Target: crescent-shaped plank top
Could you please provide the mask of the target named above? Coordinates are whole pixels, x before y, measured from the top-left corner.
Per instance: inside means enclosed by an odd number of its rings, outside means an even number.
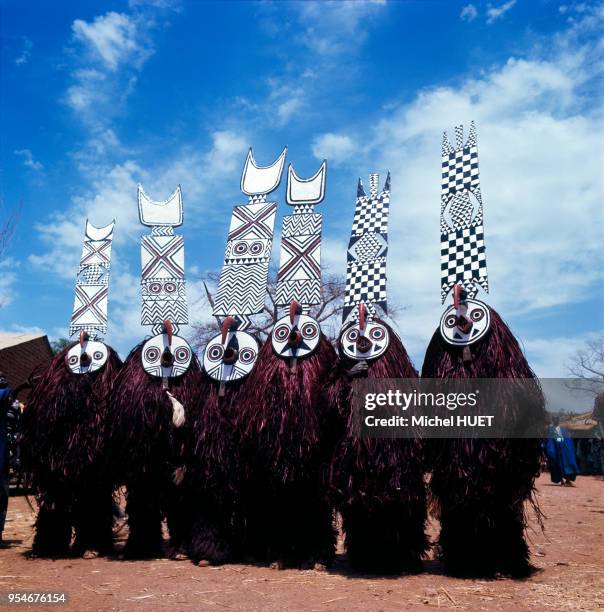
[[[138,186],[138,196],[139,218],[142,224],[148,226],[180,226],[183,222],[183,210],[181,189],[179,185],[170,197],[164,201],[154,201],[149,198],[140,184]]]
[[[296,174],[291,163],[288,167],[287,187],[286,194],[286,200],[289,205],[309,204],[314,205],[321,203],[325,196],[326,174],[326,161],[324,160],[320,168],[311,178],[303,179]]]
[[[241,191],[248,196],[261,195],[265,195],[275,190],[279,185],[281,179],[288,147],[286,146],[276,161],[269,165],[264,167],[258,166],[253,155],[252,149],[250,148],[245,162],[240,185]]]
[[[111,239],[115,224],[115,219],[109,224],[105,226],[101,227],[95,227],[87,218],[86,224],[85,237],[93,241],[98,241],[102,240]]]

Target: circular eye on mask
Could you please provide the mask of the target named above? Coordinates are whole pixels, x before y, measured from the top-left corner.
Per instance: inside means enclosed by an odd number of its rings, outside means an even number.
[[[245,254],[248,250],[248,247],[247,243],[243,242],[237,242],[234,246],[233,250],[235,255],[241,255]]]
[[[71,355],[68,360],[68,364],[72,366],[74,366],[78,364],[79,360],[78,356],[76,355]]]
[[[264,245],[260,242],[253,242],[250,248],[250,251],[252,255],[258,255],[262,253],[264,249]]]
[[[290,328],[286,325],[281,325],[274,329],[274,336],[276,340],[281,342],[287,340],[288,336],[289,338]]]
[[[211,361],[218,361],[222,359],[224,353],[224,349],[222,345],[217,344],[209,347],[207,351],[207,358]]]
[[[451,316],[446,317],[445,324],[447,328],[452,328],[456,326],[457,319],[455,315],[451,315]]]
[[[244,364],[249,364],[253,362],[256,356],[256,352],[250,348],[243,348],[239,353],[239,360]]]
[[[353,342],[355,342],[359,336],[359,332],[355,327],[348,332],[346,336],[348,341]]]
[[[153,347],[148,347],[145,353],[145,360],[149,362],[153,362],[158,360],[160,358],[161,354],[159,348],[155,347],[151,346]]]
[[[177,362],[183,363],[187,362],[190,358],[190,352],[188,348],[183,346],[176,349],[174,353],[174,357]]]
[[[370,330],[370,335],[373,340],[381,340],[384,338],[385,334],[383,329],[379,327],[375,327]]]
[[[317,326],[313,323],[308,323],[303,326],[301,331],[304,338],[309,340],[315,338],[319,334],[319,330]]]
[[[93,359],[97,361],[101,360],[102,359],[104,355],[103,352],[99,351],[95,351],[93,354]]]
[[[164,284],[164,288],[165,292],[171,294],[176,292],[176,284],[172,282],[167,282]]]
[[[149,284],[149,292],[153,294],[158,294],[162,291],[162,287],[161,283],[157,282],[154,282]]]
[[[484,311],[481,309],[477,309],[473,310],[470,316],[471,320],[475,322],[479,321],[483,319],[485,315]]]

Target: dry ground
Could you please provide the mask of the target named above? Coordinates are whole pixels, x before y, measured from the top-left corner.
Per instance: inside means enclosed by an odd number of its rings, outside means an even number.
[[[424,574],[391,578],[369,577],[350,574],[342,554],[330,572],[279,570],[247,565],[229,565],[217,568],[193,566],[189,561],[158,560],[129,562],[112,559],[69,559],[52,561],[26,558],[31,543],[33,515],[24,497],[11,498],[5,536],[11,547],[0,551],[0,591],[67,591],[69,604],[52,606],[56,609],[85,610],[189,609],[208,610],[329,610],[426,610],[439,607],[466,610],[595,610],[604,608],[604,480],[594,477],[578,477],[575,489],[551,485],[547,474],[538,479],[539,500],[546,517],[546,533],[542,533],[534,520],[529,535],[538,572],[529,579],[522,581],[503,579],[490,581],[457,579],[444,576],[438,561],[428,560]],[[438,525],[430,524],[432,538],[437,534]],[[19,605],[11,608],[25,609],[29,606]]]

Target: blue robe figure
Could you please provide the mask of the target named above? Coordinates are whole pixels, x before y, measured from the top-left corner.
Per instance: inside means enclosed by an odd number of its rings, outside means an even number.
[[[578,471],[573,440],[565,429],[559,426],[559,421],[556,416],[548,431],[548,437],[544,444],[544,449],[547,457],[550,474],[552,482],[568,485],[575,480]]]

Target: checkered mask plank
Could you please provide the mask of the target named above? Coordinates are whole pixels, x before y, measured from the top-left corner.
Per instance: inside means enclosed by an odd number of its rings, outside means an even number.
[[[455,126],[455,148],[451,145],[445,132],[443,136],[442,156],[441,209],[440,221],[441,243],[441,298],[444,304],[447,295],[456,284],[462,284],[471,298],[475,296],[479,286],[488,292],[488,280],[484,239],[483,210],[478,164],[477,142],[475,126],[472,121],[467,140],[464,145],[463,126]]]
[[[344,304],[343,321],[347,320],[360,303],[364,303],[370,315],[375,311],[375,306],[380,306],[385,312],[387,308],[386,279],[386,261],[388,242],[388,227],[390,192],[390,183],[389,174],[383,190],[378,193],[378,175],[372,174],[370,178],[370,197],[365,194],[360,181],[359,182],[355,212],[347,256],[347,272]]]

